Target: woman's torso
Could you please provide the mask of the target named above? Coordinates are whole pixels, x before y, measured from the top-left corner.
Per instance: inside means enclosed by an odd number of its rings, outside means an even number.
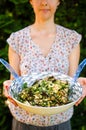
[[[72,50],[75,46],[77,44],[78,44],[81,38],[81,36],[74,31],[67,29],[58,25],[56,27],[56,36],[54,41],[51,46],[47,55],[45,57],[43,54],[39,45],[35,43],[30,34],[30,26],[23,29],[11,35],[11,37],[7,40],[11,47],[19,54],[20,58],[20,67],[21,75],[24,75],[29,74],[33,72],[40,72],[40,73],[44,71],[59,72],[64,74],[68,74],[69,68],[69,56]],[[72,114],[73,114],[73,110],[72,108],[67,111],[66,112],[55,115],[47,116],[42,116],[34,114],[28,113],[27,115],[27,112],[18,107],[16,107],[12,104],[9,105],[12,114],[16,117],[19,121],[31,124],[42,126],[46,126],[53,125],[66,121],[71,118]],[[45,44],[47,44],[46,42]],[[40,39],[40,36],[39,37]]]
[[[57,31],[55,39],[51,46],[47,55],[45,57],[44,54],[43,55],[42,50],[39,45],[35,43],[33,39],[31,38],[30,31],[30,27],[27,27],[25,31],[24,33],[23,31],[23,37],[24,37],[22,41],[20,41],[19,49],[19,53],[21,61],[20,63],[21,75],[24,75],[28,73],[34,72],[51,71],[60,72],[66,74],[68,74],[69,64],[69,60],[68,60],[70,52],[71,52],[72,45],[69,44],[67,40],[69,40],[61,33],[64,33],[59,30],[60,28],[61,27],[57,26],[56,33]],[[46,45],[47,47],[47,43],[43,43]],[[21,38],[21,35],[20,36]],[[40,36],[39,37],[40,39]]]

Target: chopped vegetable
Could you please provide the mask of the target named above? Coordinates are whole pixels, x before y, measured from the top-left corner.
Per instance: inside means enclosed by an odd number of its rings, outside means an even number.
[[[50,107],[57,106],[69,103],[70,102],[68,98],[69,90],[69,85],[68,81],[64,81],[57,79],[54,78],[56,77],[51,76],[37,81],[31,86],[29,88],[26,84],[26,82],[22,90],[18,95],[18,98],[17,99],[22,102],[25,103],[29,103],[31,105],[35,106]]]

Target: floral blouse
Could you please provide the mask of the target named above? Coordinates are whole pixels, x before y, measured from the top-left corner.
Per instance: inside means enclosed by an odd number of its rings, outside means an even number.
[[[43,55],[39,47],[35,42],[34,44],[32,37],[31,39],[30,30],[30,26],[26,27],[23,29],[11,34],[11,35],[7,40],[7,41],[9,44],[20,57],[20,67],[21,75],[31,74],[29,73],[34,72],[52,71],[59,72],[64,74],[68,74],[69,68],[69,59],[68,61],[69,55],[75,46],[79,43],[81,39],[81,35],[74,31],[63,27],[59,25],[56,25],[56,27],[57,31],[55,40],[51,47],[51,48],[47,56],[45,58]],[[55,115],[45,116],[29,113],[18,106],[16,107],[11,103],[9,103],[9,108],[13,116],[19,121],[24,123],[33,125],[38,126],[50,126],[58,124],[64,122],[68,120],[72,117],[73,113],[73,108],[70,108],[70,109],[66,111]]]

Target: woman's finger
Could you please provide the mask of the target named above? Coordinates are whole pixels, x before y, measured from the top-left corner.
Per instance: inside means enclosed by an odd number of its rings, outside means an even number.
[[[3,94],[7,99],[8,97],[8,100],[16,106],[18,106],[17,103],[13,100],[14,99],[10,97],[8,93],[10,85],[11,85],[12,81],[13,80],[6,80],[8,81],[4,81],[3,84]]]
[[[8,96],[8,92],[10,85],[12,82],[11,80],[6,80],[8,81],[4,81],[3,84],[3,94],[6,98]]]
[[[85,95],[81,96],[81,98],[76,102],[75,106],[78,106],[82,101],[85,97]]]
[[[13,97],[12,99],[9,95],[8,98],[7,96],[8,100],[16,106],[18,106],[18,105],[13,99]]]

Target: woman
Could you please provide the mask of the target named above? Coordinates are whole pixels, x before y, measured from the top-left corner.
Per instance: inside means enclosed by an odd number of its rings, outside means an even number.
[[[60,0],[30,0],[30,4],[32,5],[35,15],[35,23],[23,29],[11,34],[10,39],[9,37],[7,41],[9,44],[9,61],[11,65],[16,71],[19,75],[31,74],[30,73],[32,72],[36,72],[51,71],[59,72],[73,76],[78,66],[79,59],[80,55],[80,48],[79,43],[81,39],[81,35],[74,31],[55,24],[54,19],[55,12],[58,7],[60,3]],[[19,106],[15,106],[16,104],[11,100],[12,103],[8,104],[11,112],[14,117],[16,116],[16,119],[13,119],[13,121],[12,130],[71,130],[70,119],[72,117],[73,113],[73,108],[70,109],[63,113],[57,114],[58,115],[46,116],[42,116],[34,114],[28,113],[20,108]],[[7,81],[4,82],[4,89],[8,86],[13,78],[11,75],[11,80]],[[86,85],[86,79],[83,78],[78,80],[81,82],[85,82],[85,87]],[[5,90],[5,96],[8,96],[7,92],[6,94],[6,89]],[[85,97],[85,91],[83,91],[84,95]]]

